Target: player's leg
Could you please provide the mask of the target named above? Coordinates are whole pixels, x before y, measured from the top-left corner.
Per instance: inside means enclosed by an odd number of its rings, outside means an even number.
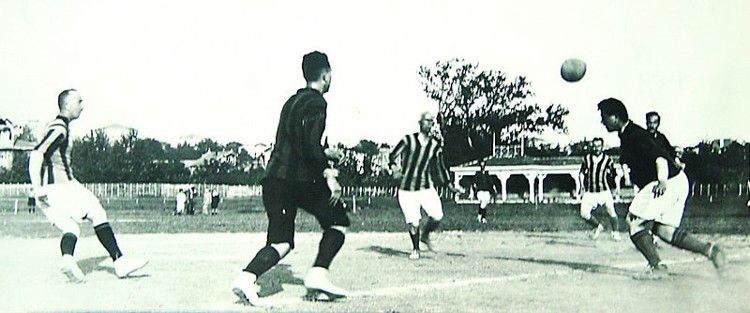
[[[315,217],[323,230],[323,234],[319,244],[318,252],[312,267],[304,279],[305,286],[308,290],[308,300],[322,300],[317,295],[321,293],[325,294],[325,301],[345,297],[347,293],[344,289],[333,284],[328,277],[328,272],[331,264],[345,242],[345,236],[346,228],[351,224],[342,201],[333,205],[329,203],[330,191],[325,183],[319,183],[309,186],[309,191],[305,193],[303,208]]]
[[[418,194],[416,191],[399,190],[397,195],[398,201],[408,227],[408,231],[412,245],[412,251],[409,257],[411,259],[418,259],[420,256],[420,249],[419,245],[420,233],[419,224],[421,217],[421,205]]]
[[[478,217],[477,215],[478,222],[483,223],[483,224],[487,222],[486,216],[487,210],[491,197],[489,191],[478,191],[477,193],[477,197],[479,201]]]
[[[272,268],[294,248],[294,237],[295,219],[297,210],[295,201],[301,190],[294,184],[283,180],[267,178],[262,182],[263,202],[268,220],[266,245],[258,251],[254,257],[238,275],[232,283],[232,290],[245,305],[261,306],[262,302],[259,299],[255,285],[256,279]]]
[[[438,228],[444,215],[443,212],[441,200],[437,192],[434,188],[419,191],[419,196],[422,208],[424,209],[428,217],[423,227],[420,239],[421,242],[425,244],[429,251],[434,251],[435,249],[434,245],[430,239],[430,234]]]
[[[632,214],[633,213],[628,213],[626,220],[628,224],[630,234],[630,238],[637,250],[644,256],[648,263],[649,269],[648,274],[653,274],[656,279],[660,278],[666,274],[666,266],[661,263],[661,259],[653,242],[652,228],[655,226],[653,220],[647,220]]]
[[[688,182],[685,175],[682,173],[668,181],[667,191],[660,198],[656,200],[659,205],[664,207],[663,213],[657,220],[654,229],[654,233],[666,242],[678,248],[701,254],[707,256],[712,262],[714,266],[718,269],[722,268],[726,263],[726,257],[721,247],[714,243],[701,240],[695,237],[686,230],[680,227],[688,191]]]
[[[594,193],[585,192],[582,198],[579,210],[579,214],[586,223],[593,228],[592,234],[591,235],[592,239],[596,239],[600,234],[603,230],[603,227],[598,220],[592,213],[596,208],[598,204]]]
[[[61,230],[62,234],[60,242],[60,246],[62,257],[59,265],[62,273],[65,274],[69,282],[82,283],[85,279],[85,275],[80,269],[74,257],[73,257],[75,249],[80,232],[80,228],[78,222],[82,220],[80,215],[76,220],[72,216],[77,214],[74,210],[70,210],[69,204],[70,194],[65,185],[49,185],[44,187],[47,197],[47,203],[41,206],[43,212],[52,225]]]
[[[608,191],[603,194],[604,198],[604,202],[603,204],[606,210],[609,217],[611,228],[611,237],[616,241],[620,241],[621,239],[619,232],[619,222],[617,214],[615,210],[614,200],[611,194],[612,193]]]
[[[71,184],[71,193],[75,195],[78,200],[78,207],[83,208],[83,218],[91,221],[96,235],[99,241],[105,249],[114,263],[115,274],[121,279],[144,267],[149,261],[145,259],[132,257],[124,257],[112,228],[108,220],[106,212],[97,197],[82,185],[73,181]]]

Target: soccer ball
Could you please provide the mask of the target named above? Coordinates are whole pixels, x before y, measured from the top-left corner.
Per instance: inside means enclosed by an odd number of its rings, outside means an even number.
[[[586,63],[579,59],[573,58],[569,58],[563,62],[560,71],[563,79],[568,82],[576,82],[582,79],[586,72]]]

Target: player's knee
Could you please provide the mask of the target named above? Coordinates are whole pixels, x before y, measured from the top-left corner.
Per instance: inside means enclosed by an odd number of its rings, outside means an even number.
[[[92,223],[92,225],[96,226],[108,222],[108,218],[105,210],[100,206],[99,206],[90,210],[86,216],[86,219],[89,219]]]
[[[69,220],[64,220],[55,222],[54,225],[64,233],[69,233],[75,236],[76,237],[80,237],[80,228],[78,224],[71,219],[67,219]]]
[[[284,243],[274,243],[270,245],[272,248],[276,250],[280,257],[280,258],[284,258],[291,250],[291,244],[286,242],[282,242]]]
[[[653,222],[639,217],[635,215],[629,213],[626,218],[628,225],[630,234],[633,235],[639,232],[644,231],[650,231],[653,226]]]
[[[590,211],[586,211],[582,210],[579,214],[583,219],[587,220],[591,218],[591,213]]]
[[[414,234],[415,234],[418,232],[419,228],[419,224],[417,223],[407,223],[408,227],[408,229],[409,233]]]

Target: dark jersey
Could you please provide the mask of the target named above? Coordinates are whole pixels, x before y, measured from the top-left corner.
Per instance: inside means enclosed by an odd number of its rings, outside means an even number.
[[[494,192],[495,186],[492,177],[487,170],[483,171],[476,171],[474,178],[474,186],[477,191],[487,191]]]
[[[641,127],[630,121],[619,134],[621,142],[621,157],[620,162],[629,166],[631,180],[637,187],[642,188],[647,184],[657,180],[656,159],[660,157],[667,159],[668,169],[668,177],[671,178],[679,174],[680,170],[674,161],[663,147],[659,146],[654,140],[653,135]]]

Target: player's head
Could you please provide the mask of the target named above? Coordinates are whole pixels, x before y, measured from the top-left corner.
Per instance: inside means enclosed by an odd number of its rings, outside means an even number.
[[[302,65],[303,75],[308,85],[319,84],[322,93],[325,93],[329,90],[331,82],[331,69],[327,55],[318,51],[314,51],[304,55]]]
[[[428,111],[424,111],[426,112],[421,113],[419,122],[420,128],[420,132],[424,134],[428,134],[430,133],[435,122],[435,118],[433,114]]]
[[[620,100],[613,98],[609,98],[601,101],[597,105],[601,115],[601,122],[606,128],[610,132],[618,131],[626,124],[629,119],[627,110],[624,105]]]
[[[646,115],[646,126],[648,131],[652,133],[655,133],[660,125],[660,116],[657,112],[653,111],[652,112],[648,112]]]
[[[485,160],[484,159],[480,159],[482,160],[479,160],[479,165],[481,170],[484,171],[486,164]]]
[[[682,158],[684,154],[684,149],[682,147],[678,146],[674,146],[675,154],[676,158]]]
[[[83,110],[82,99],[80,95],[77,90],[73,89],[68,89],[61,92],[58,96],[58,105],[61,115],[73,120],[78,118]]]
[[[592,154],[599,156],[603,153],[603,138],[599,137],[597,137],[592,140],[591,144],[591,148]]]

